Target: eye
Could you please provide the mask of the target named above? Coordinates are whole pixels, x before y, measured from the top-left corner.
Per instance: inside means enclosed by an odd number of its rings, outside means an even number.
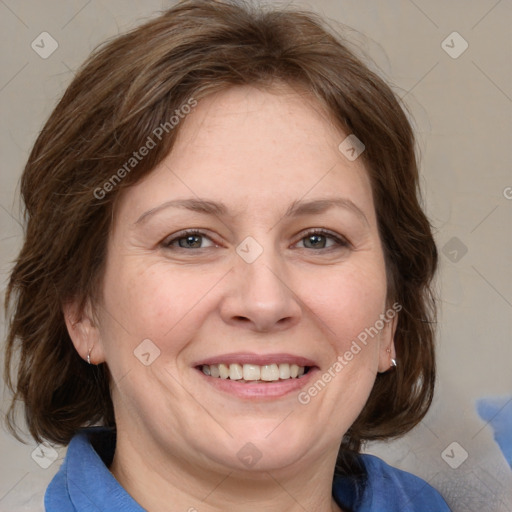
[[[162,244],[165,248],[197,249],[202,249],[216,245],[204,232],[196,230],[185,230],[174,235],[170,238],[166,239]]]
[[[301,239],[296,245],[303,243],[302,247],[298,245],[300,249],[329,250],[340,248],[349,247],[350,243],[346,239],[327,230],[316,228],[307,231]],[[217,246],[205,232],[198,230],[184,230],[171,236],[162,242],[163,247],[169,249],[184,249],[188,250],[197,249],[204,249]]]
[[[342,237],[336,235],[324,229],[312,229],[307,232],[299,242],[299,243],[303,243],[303,247],[298,248],[315,249],[330,249],[338,247],[347,247],[351,244]]]

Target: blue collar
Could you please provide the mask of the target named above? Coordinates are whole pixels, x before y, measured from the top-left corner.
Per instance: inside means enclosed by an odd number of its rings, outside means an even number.
[[[45,512],[145,512],[143,508],[127,493],[110,472],[108,468],[112,460],[115,448],[115,433],[104,428],[94,427],[83,430],[74,436],[68,448],[65,461],[49,485],[45,495]],[[379,458],[369,455],[361,455],[360,459],[366,471],[364,482],[349,477],[335,476],[333,482],[333,497],[340,506],[348,512],[409,512],[431,510],[438,512],[451,512],[439,494],[425,482],[411,474],[389,466]]]

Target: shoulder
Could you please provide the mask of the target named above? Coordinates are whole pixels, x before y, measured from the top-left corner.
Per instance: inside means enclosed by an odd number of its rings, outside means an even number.
[[[108,468],[115,449],[115,434],[113,430],[102,427],[90,427],[76,434],[69,444],[64,462],[47,489],[44,502],[47,512],[117,511],[132,512],[143,512],[143,510],[123,488],[110,472]]]
[[[435,489],[422,479],[412,474],[389,465],[379,458],[372,455],[360,455],[360,460],[365,467],[366,475],[364,481],[355,481],[343,476],[335,476],[333,487],[333,495],[340,500],[340,504],[351,508],[355,512],[422,512],[426,510],[433,512],[450,512],[449,507],[441,496]]]
[[[381,459],[372,455],[363,455],[362,457],[369,476],[372,480],[372,486],[375,492],[388,499],[395,499],[400,498],[404,503],[409,503],[410,507],[403,510],[417,510],[413,505],[421,505],[423,509],[426,504],[433,505],[437,505],[436,511],[450,511],[444,500],[438,492],[424,480],[410,473],[391,466],[386,463]]]

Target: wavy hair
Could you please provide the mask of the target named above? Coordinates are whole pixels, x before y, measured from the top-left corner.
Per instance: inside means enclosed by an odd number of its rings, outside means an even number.
[[[409,431],[424,417],[431,403],[435,383],[434,330],[436,312],[431,283],[437,266],[437,252],[429,222],[422,209],[413,131],[400,102],[389,86],[352,51],[344,38],[312,12],[272,7],[263,8],[226,0],[186,0],[124,35],[117,36],[94,51],[75,76],[37,138],[21,178],[21,193],[25,208],[26,231],[23,246],[11,272],[6,295],[6,313],[9,323],[6,347],[5,379],[14,396],[6,421],[16,436],[15,403],[23,402],[28,431],[36,440],[67,444],[78,429],[98,422],[115,427],[107,365],[89,366],[77,355],[66,328],[61,306],[73,298],[83,305],[101,289],[108,237],[118,195],[152,171],[171,150],[181,125],[164,132],[155,148],[106,193],[97,193],[146,141],[148,136],[171,118],[182,105],[236,85],[252,85],[269,89],[278,81],[309,91],[344,133],[354,133],[367,147],[361,156],[370,177],[379,230],[385,256],[388,284],[388,302],[401,304],[394,338],[398,363],[395,370],[378,375],[366,405],[342,440],[337,463],[341,469],[365,441],[395,437]]]

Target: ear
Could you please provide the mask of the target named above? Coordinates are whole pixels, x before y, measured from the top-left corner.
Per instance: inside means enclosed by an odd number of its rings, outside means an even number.
[[[379,359],[378,372],[383,373],[392,368],[392,359],[396,360],[396,352],[394,342],[394,340],[398,319],[399,312],[394,311],[395,315],[391,318],[387,316],[387,312],[382,316],[388,320],[384,320],[385,324],[380,334]]]
[[[77,302],[73,300],[64,304],[62,308],[67,330],[75,348],[82,359],[87,361],[89,356],[91,364],[98,364],[104,362],[104,354],[97,320],[95,318],[92,305],[89,299],[88,299],[85,307],[81,311]]]

